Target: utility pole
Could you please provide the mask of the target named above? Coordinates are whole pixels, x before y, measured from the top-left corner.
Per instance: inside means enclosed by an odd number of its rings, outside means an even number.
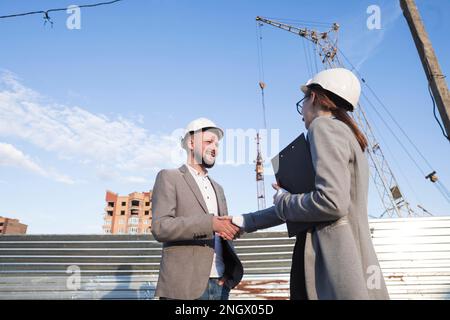
[[[400,5],[409,27],[421,60],[426,76],[437,106],[448,138],[450,135],[450,94],[445,80],[445,76],[442,73],[436,56],[421,18],[414,0],[400,0]]]

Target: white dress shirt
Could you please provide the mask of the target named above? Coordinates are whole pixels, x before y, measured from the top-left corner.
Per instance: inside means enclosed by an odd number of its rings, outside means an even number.
[[[218,216],[218,206],[217,197],[214,189],[208,176],[208,173],[204,174],[199,172],[193,168],[188,164],[187,166],[190,172],[197,184],[200,190],[207,207],[209,213]],[[224,272],[225,266],[223,261],[222,246],[221,240],[220,236],[214,234],[215,245],[215,249],[212,266],[211,270],[210,277],[222,277]]]

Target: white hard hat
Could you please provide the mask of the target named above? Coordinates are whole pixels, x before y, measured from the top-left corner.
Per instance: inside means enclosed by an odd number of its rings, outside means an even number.
[[[304,85],[301,86],[301,90],[306,94],[308,91],[308,87],[315,84],[345,100],[349,105],[348,107],[349,111],[353,111],[357,106],[361,91],[361,86],[357,77],[349,70],[342,68],[333,68],[322,71],[318,73]]]
[[[185,141],[187,136],[188,138],[188,134],[191,133],[196,132],[201,130],[212,129],[217,133],[219,140],[221,140],[224,134],[222,129],[217,126],[214,122],[206,118],[199,118],[190,122],[187,126],[185,130],[184,136],[181,141],[181,144],[184,149],[185,147]]]

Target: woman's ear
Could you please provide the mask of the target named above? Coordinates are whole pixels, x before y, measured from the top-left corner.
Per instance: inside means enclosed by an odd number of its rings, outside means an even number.
[[[316,93],[313,91],[311,91],[309,95],[309,99],[311,100],[311,105],[315,106],[313,105],[315,105],[316,98],[315,100],[316,96]]]

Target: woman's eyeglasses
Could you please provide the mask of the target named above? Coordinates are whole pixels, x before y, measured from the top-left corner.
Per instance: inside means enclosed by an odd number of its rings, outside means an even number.
[[[303,106],[303,101],[310,96],[304,96],[301,100],[296,103],[297,112],[301,115],[303,115],[303,110],[302,112]]]

